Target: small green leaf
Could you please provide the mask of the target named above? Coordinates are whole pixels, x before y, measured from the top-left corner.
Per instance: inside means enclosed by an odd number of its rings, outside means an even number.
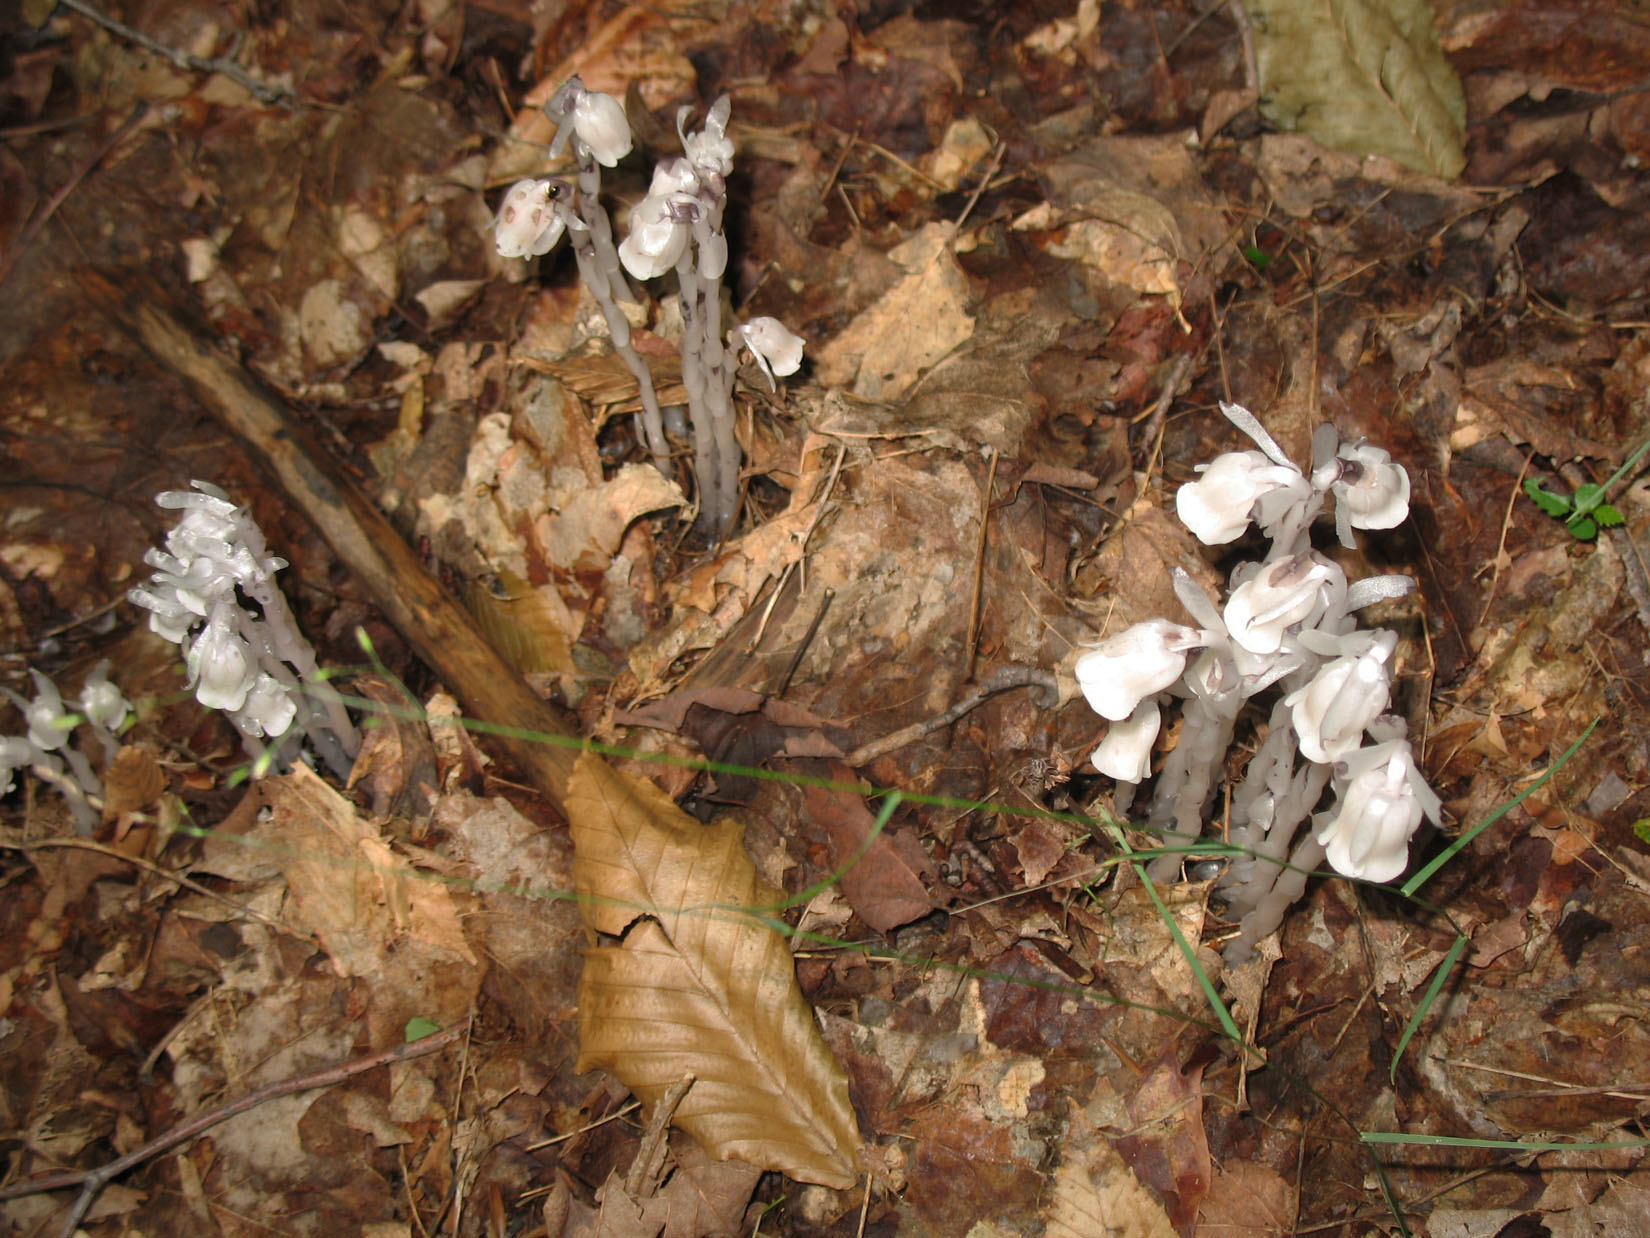
[[[433,1034],[440,1030],[439,1026],[426,1016],[415,1016],[407,1021],[404,1031],[404,1038],[406,1043],[411,1043]]]
[[[1527,495],[1548,515],[1558,517],[1567,516],[1571,510],[1571,504],[1569,499],[1545,489],[1538,480],[1532,478],[1524,480],[1523,487]]]
[[[1598,527],[1592,516],[1578,514],[1571,516],[1566,523],[1569,530],[1576,539],[1585,541],[1593,539],[1597,535]]]
[[[1650,817],[1637,819],[1631,827],[1636,837],[1642,842],[1650,845]]]
[[[1594,518],[1601,527],[1614,527],[1624,523],[1624,517],[1618,509],[1610,504],[1602,504],[1593,513]]]
[[[1604,496],[1604,487],[1595,483],[1586,483],[1577,488],[1573,497],[1574,506],[1577,511],[1583,513],[1590,512],[1602,503]]]
[[[1271,264],[1272,258],[1256,245],[1245,245],[1242,250],[1244,256],[1253,266],[1263,269]]]

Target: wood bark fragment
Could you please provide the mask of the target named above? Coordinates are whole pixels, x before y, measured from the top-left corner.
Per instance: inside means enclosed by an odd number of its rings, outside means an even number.
[[[154,358],[184,380],[204,405],[246,445],[251,454],[306,516],[367,591],[377,607],[456,696],[473,719],[509,730],[493,737],[528,778],[561,810],[577,750],[578,731],[561,712],[538,697],[486,640],[467,611],[444,590],[377,507],[329,455],[295,414],[233,361],[217,352],[168,308],[166,293],[146,280],[122,286],[87,271],[81,278],[95,300],[135,337]],[[530,738],[528,731],[555,737],[560,743]]]

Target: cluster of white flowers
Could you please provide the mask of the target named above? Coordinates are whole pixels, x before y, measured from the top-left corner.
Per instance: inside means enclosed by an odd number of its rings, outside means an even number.
[[[1207,545],[1229,544],[1255,523],[1273,544],[1264,560],[1238,565],[1223,609],[1178,568],[1173,584],[1195,627],[1151,619],[1108,639],[1079,657],[1075,674],[1089,704],[1113,724],[1091,760],[1101,772],[1119,781],[1120,810],[1149,772],[1152,749],[1161,725],[1160,695],[1169,691],[1185,699],[1180,739],[1160,771],[1148,824],[1168,839],[1194,840],[1224,764],[1243,702],[1276,685],[1281,689],[1264,738],[1232,796],[1230,841],[1244,851],[1225,877],[1228,901],[1243,927],[1231,953],[1237,959],[1274,928],[1304,888],[1305,875],[1325,860],[1340,874],[1375,882],[1392,880],[1407,866],[1409,840],[1425,815],[1437,822],[1440,803],[1418,771],[1401,719],[1388,714],[1396,634],[1356,628],[1353,613],[1378,600],[1402,596],[1414,587],[1408,576],[1374,577],[1350,583],[1339,565],[1310,546],[1311,526],[1331,496],[1341,544],[1353,546],[1352,529],[1391,529],[1408,516],[1408,475],[1380,447],[1346,442],[1327,424],[1315,435],[1310,475],[1297,468],[1248,410],[1224,403],[1221,410],[1261,448],[1221,455],[1176,494],[1180,519]],[[1178,868],[1178,853],[1153,861],[1152,877],[1167,878]],[[1310,815],[1313,828],[1297,842],[1294,833]],[[1327,788],[1332,805],[1318,811]]]
[[[0,796],[13,790],[15,770],[29,768],[38,778],[58,788],[73,811],[77,832],[90,835],[98,823],[103,787],[86,756],[70,742],[78,727],[86,727],[102,747],[105,759],[112,758],[118,747],[117,735],[130,721],[131,707],[117,686],[107,678],[108,661],[100,662],[86,678],[78,701],[68,707],[53,681],[37,670],[31,672],[35,686],[34,700],[28,701],[8,689],[4,693],[22,712],[27,731],[22,737],[0,737]]]
[[[299,631],[273,578],[287,562],[268,553],[262,533],[248,514],[216,486],[196,480],[193,491],[165,491],[155,498],[159,507],[183,511],[182,520],[166,535],[166,550],[150,549],[144,559],[155,570],[148,585],[130,590],[129,600],[150,612],[150,629],[183,648],[191,688],[200,704],[227,714],[258,761],[289,760],[305,734],[336,774],[348,775],[350,757],[359,748],[359,735],[333,691],[324,690],[312,648]]]
[[[577,185],[553,179],[522,180],[508,190],[494,222],[497,251],[505,257],[530,257],[549,252],[564,234],[571,235],[581,275],[603,310],[615,348],[637,378],[641,393],[643,433],[656,464],[668,473],[669,453],[662,415],[646,364],[629,344],[629,326],[615,302],[632,298],[620,268],[642,282],[676,272],[683,316],[682,364],[695,443],[695,470],[702,511],[714,532],[728,532],[737,513],[740,452],[732,403],[733,363],[740,348],[748,349],[772,387],[776,376],[793,374],[801,366],[803,341],[773,318],[761,317],[733,329],[724,342],[721,330],[721,285],[729,256],[722,220],[735,146],[726,134],[731,102],[723,95],[711,108],[700,132],[685,129],[692,108],[679,109],[677,127],[684,154],[658,163],[647,195],[631,209],[627,237],[615,248],[608,219],[599,201],[600,167],[614,167],[633,145],[621,102],[611,96],[590,90],[575,76],[558,90],[544,109],[559,128],[550,151],[553,157],[570,141],[579,169]]]

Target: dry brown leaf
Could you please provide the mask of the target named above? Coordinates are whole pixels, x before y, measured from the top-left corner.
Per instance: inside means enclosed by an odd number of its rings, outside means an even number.
[[[886,933],[931,912],[934,903],[921,877],[929,867],[920,844],[907,833],[873,832],[877,821],[860,795],[812,784],[804,788],[805,813],[823,829],[830,843],[832,864],[854,863],[841,875],[841,889],[856,913],[876,931]],[[838,781],[853,781],[855,772],[842,761],[823,762],[807,761],[796,763],[804,771]]]
[[[491,580],[476,579],[467,583],[464,601],[468,610],[494,647],[500,650],[519,670],[529,673],[558,674],[578,670],[570,648],[582,630],[582,616],[576,618],[552,585],[533,586],[512,572],[500,569]]]
[[[1140,1182],[1108,1140],[1094,1128],[1074,1102],[1068,1101],[1071,1111],[1064,1157],[1055,1177],[1053,1197],[1046,1213],[1048,1238],[1089,1238],[1096,1234],[1116,1235],[1120,1238],[1175,1238],[1176,1232],[1158,1199]]]
[[[275,840],[290,851],[284,867],[296,910],[295,920],[316,933],[342,975],[371,976],[384,974],[384,956],[402,936],[432,945],[473,965],[478,962],[465,939],[446,886],[418,878],[406,861],[393,853],[375,829],[357,815],[351,803],[301,763],[267,788]]]
[[[113,821],[124,815],[137,812],[153,804],[167,788],[165,776],[154,756],[146,750],[132,745],[123,745],[105,772],[104,821]]]
[[[968,283],[951,249],[955,230],[948,224],[932,223],[888,253],[907,273],[881,299],[854,319],[818,352],[815,370],[821,382],[831,386],[848,386],[861,398],[893,401],[910,389],[922,371],[935,364],[972,334],[975,320],[967,308],[970,297]]]
[[[627,464],[610,480],[575,495],[559,512],[544,518],[545,530],[542,539],[551,562],[563,570],[602,571],[609,564],[630,524],[645,514],[686,504],[681,489],[650,465]]]
[[[1289,1182],[1269,1167],[1252,1161],[1232,1161],[1219,1168],[1198,1212],[1197,1233],[1205,1238],[1249,1238],[1258,1235],[1287,1233],[1293,1226],[1297,1205],[1296,1192]],[[1431,1221],[1435,1225],[1439,1214],[1434,1211]]]
[[[574,881],[588,928],[623,941],[589,950],[580,984],[580,1070],[605,1067],[650,1106],[688,1071],[698,1079],[676,1111],[676,1123],[718,1158],[734,1157],[802,1180],[844,1189],[856,1180],[855,1153],[861,1143],[843,1072],[826,1046],[797,985],[786,939],[763,922],[757,909],[774,906],[782,896],[761,881],[741,844],[742,826],[730,820],[702,827],[649,782],[627,777],[588,754],[581,756],[569,785],[567,804],[575,846]]]

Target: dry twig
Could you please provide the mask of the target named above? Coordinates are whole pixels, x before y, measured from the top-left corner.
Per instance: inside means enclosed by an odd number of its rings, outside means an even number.
[[[94,1169],[65,1172],[18,1182],[0,1189],[0,1201],[34,1194],[78,1187],[82,1189],[60,1231],[61,1238],[71,1238],[103,1187],[130,1169],[201,1134],[221,1122],[276,1098],[330,1086],[374,1069],[428,1055],[458,1040],[469,1028],[468,1020],[432,1035],[346,1063],[266,1085],[238,1099],[190,1118],[127,1154]]]

